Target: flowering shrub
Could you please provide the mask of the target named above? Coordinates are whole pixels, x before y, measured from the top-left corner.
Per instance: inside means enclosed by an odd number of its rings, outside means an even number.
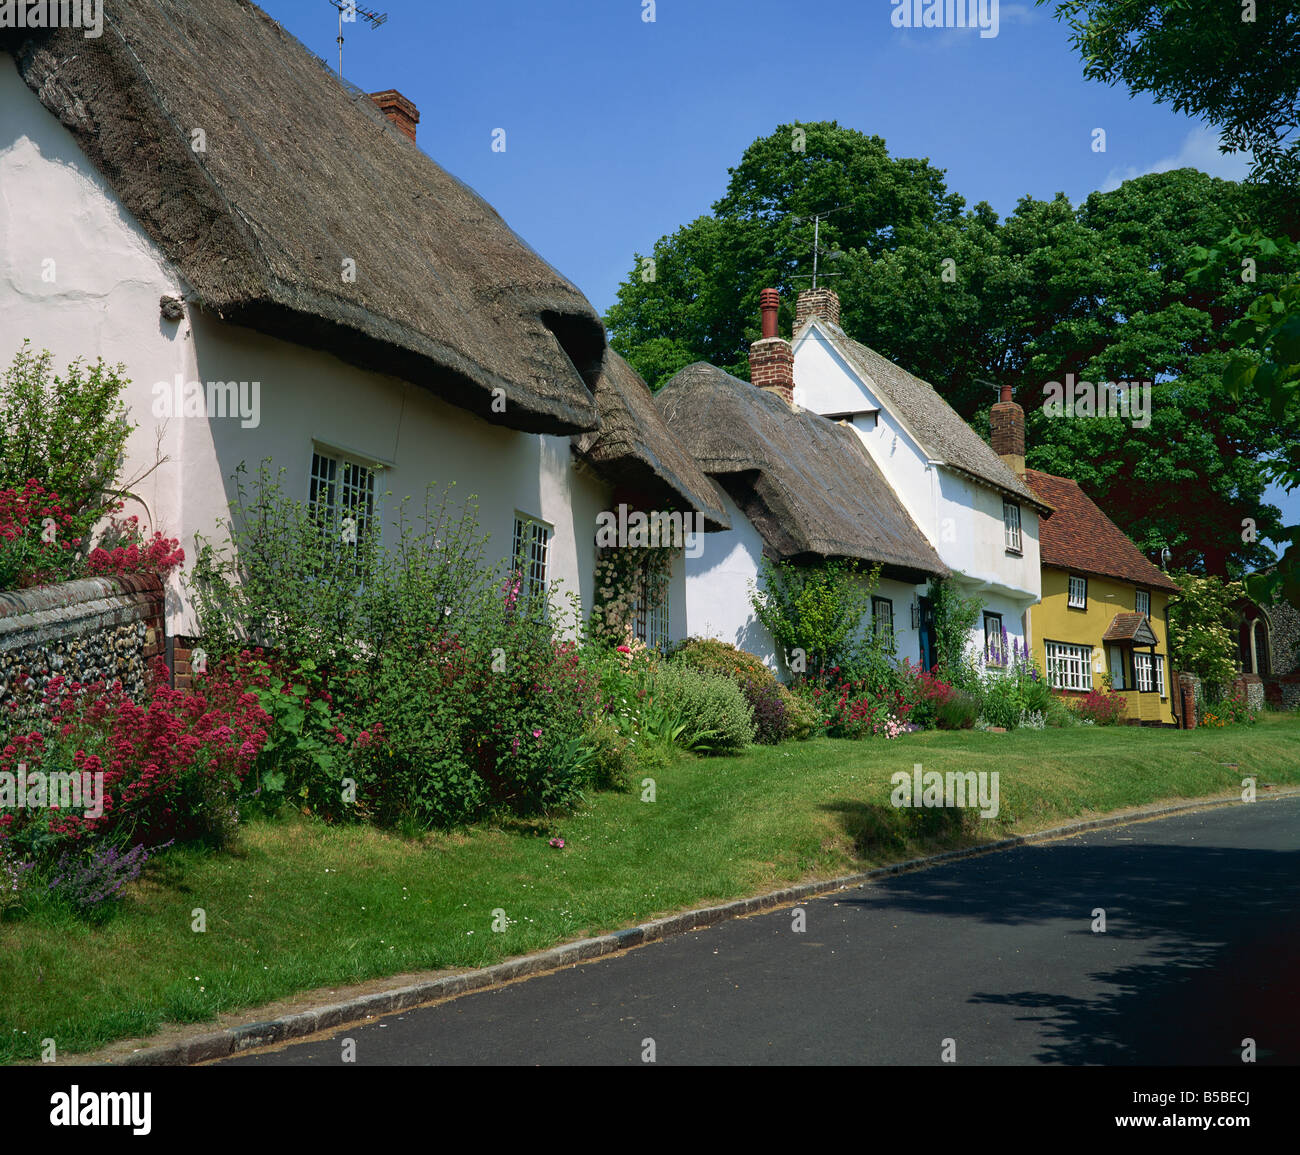
[[[1022,644],[1019,639],[1012,639],[1010,645],[1005,647],[1006,661],[1003,670],[986,670],[980,684],[980,712],[990,725],[1010,730],[1016,728],[1022,715],[1045,714],[1050,694],[1047,682],[1029,651],[1027,644]]]
[[[54,896],[70,904],[78,913],[85,915],[98,913],[104,904],[120,898],[126,885],[139,877],[150,856],[150,851],[143,845],[137,845],[123,855],[113,846],[93,847],[85,858],[73,852],[64,852],[55,866],[48,888]],[[160,850],[170,845],[171,841],[153,849]]]
[[[1084,698],[1075,701],[1074,709],[1083,722],[1098,725],[1112,725],[1117,723],[1126,705],[1126,699],[1110,691],[1094,689]]]
[[[81,538],[72,535],[73,517],[65,509],[59,496],[43,487],[34,479],[29,479],[22,489],[0,489],[0,591],[62,581],[74,572]]]
[[[185,561],[185,555],[177,539],[166,538],[156,530],[147,541],[135,515],[120,521],[115,517],[110,520],[110,525],[101,538],[99,546],[92,551],[87,559],[87,572],[97,575],[109,574],[118,576],[146,572],[156,573],[163,581]]]
[[[873,686],[864,681],[836,680],[828,686],[814,689],[813,698],[822,714],[825,731],[829,736],[856,739],[874,735],[893,739],[903,732],[912,708],[902,691],[878,684]]]
[[[932,728],[937,724],[939,708],[950,701],[955,691],[951,683],[940,676],[937,670],[928,671],[908,659],[903,662],[904,693],[911,704],[910,720],[914,725],[924,728]]]
[[[154,661],[149,700],[141,706],[126,696],[119,683],[82,686],[57,676],[49,681],[38,713],[0,747],[0,770],[16,773],[21,762],[29,772],[74,771],[104,774],[103,813],[96,817],[57,809],[0,809],[0,841],[46,860],[69,843],[156,843],[171,839],[202,839],[220,844],[229,834],[234,820],[233,793],[249,771],[265,741],[270,720],[251,693],[231,678],[212,677],[201,693],[175,690],[168,685],[168,671],[160,659]]]
[[[1199,724],[1205,726],[1222,726],[1232,724],[1251,724],[1257,720],[1255,712],[1250,709],[1244,691],[1237,690],[1223,696],[1217,703],[1213,703],[1213,709],[1207,708],[1202,714]]]

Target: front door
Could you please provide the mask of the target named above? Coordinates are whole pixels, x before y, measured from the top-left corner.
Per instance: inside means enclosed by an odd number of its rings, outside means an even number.
[[[923,669],[927,671],[932,670],[936,662],[934,630],[934,613],[932,600],[927,597],[919,597],[919,625],[920,659]]]

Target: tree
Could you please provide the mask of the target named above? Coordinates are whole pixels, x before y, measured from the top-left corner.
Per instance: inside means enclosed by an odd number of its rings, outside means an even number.
[[[755,141],[732,170],[726,193],[706,215],[657,242],[650,257],[639,254],[606,319],[613,345],[656,388],[683,365],[701,358],[748,379],[748,347],[759,335],[758,292],[769,286],[780,289],[786,302],[783,323],[788,331],[793,318],[791,303],[813,247],[813,214],[834,209],[821,223],[821,245],[876,257],[904,243],[921,243],[930,228],[960,219],[964,201],[946,190],[943,173],[924,160],[890,158],[883,140],[828,122],[779,126],[770,136]]]
[[[1037,0],[1038,5],[1055,4],[1055,16],[1073,29],[1071,40],[1084,59],[1084,76],[1111,84],[1123,81],[1133,92],[1148,92],[1180,112],[1204,118],[1222,129],[1225,152],[1250,151],[1254,155],[1253,179],[1270,187],[1274,207],[1296,224],[1295,188],[1300,178],[1300,26],[1293,4],[1264,0],[1228,3],[1190,2],[1186,0]]]

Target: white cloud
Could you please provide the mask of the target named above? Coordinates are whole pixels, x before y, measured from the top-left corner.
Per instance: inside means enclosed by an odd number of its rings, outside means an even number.
[[[1219,151],[1220,134],[1212,128],[1200,125],[1189,132],[1177,153],[1159,160],[1142,170],[1132,166],[1111,169],[1100,190],[1104,192],[1113,191],[1125,181],[1144,174],[1165,172],[1186,167],[1194,168],[1214,177],[1237,181],[1244,179],[1249,170],[1252,159],[1249,152],[1226,154]]]

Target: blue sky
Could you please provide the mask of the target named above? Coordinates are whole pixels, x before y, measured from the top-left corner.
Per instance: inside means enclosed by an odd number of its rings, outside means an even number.
[[[1005,216],[1025,194],[1045,199],[1064,191],[1073,202],[1141,173],[1189,165],[1235,180],[1245,174],[1244,158],[1219,154],[1215,131],[1152,100],[1084,79],[1067,28],[1030,2],[998,4],[998,36],[982,38],[977,29],[894,28],[889,0],[656,0],[653,23],[643,20],[644,0],[369,0],[389,20],[380,28],[345,24],[344,77],[367,91],[397,88],[420,108],[419,143],[439,164],[478,190],[523,238],[605,312],[638,251],[648,252],[658,237],[709,211],[746,146],[784,122],[831,120],[884,138],[892,155],[924,157],[946,171],[948,186],[972,204],[984,199]],[[329,0],[260,0],[263,7],[317,55],[336,63],[338,16]],[[1282,506],[1289,522],[1300,520],[1300,495]],[[505,129],[506,151],[492,151],[493,131]],[[1095,128],[1106,131],[1106,152],[1092,150]]]

